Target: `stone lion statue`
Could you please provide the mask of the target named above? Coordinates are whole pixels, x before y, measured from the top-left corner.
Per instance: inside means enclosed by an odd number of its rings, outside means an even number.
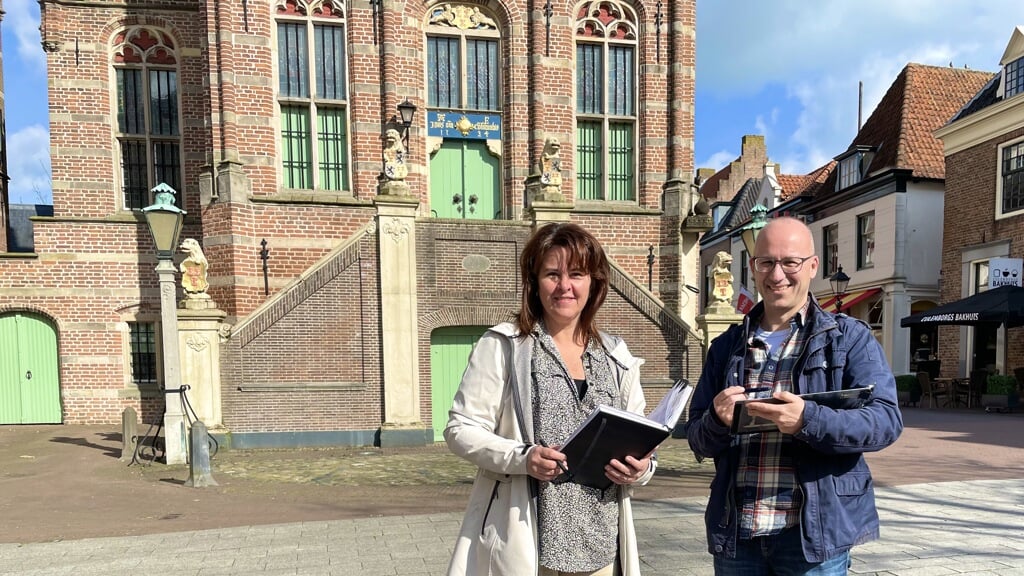
[[[188,255],[179,266],[182,276],[182,285],[186,298],[200,298],[207,297],[206,292],[209,286],[207,278],[209,264],[198,241],[192,238],[186,238],[179,247]]]
[[[733,286],[733,276],[731,269],[733,258],[728,252],[720,251],[715,254],[712,264],[712,271],[713,289],[712,296],[715,302],[722,302],[727,303],[731,302],[734,293]]]
[[[541,175],[541,181],[544,186],[560,188],[562,183],[562,177],[560,169],[560,142],[558,138],[554,136],[549,136],[545,139],[545,143],[540,164],[539,171]]]
[[[391,180],[404,180],[408,174],[408,168],[405,161],[406,151],[398,130],[394,129],[388,129],[385,134],[385,146],[382,155],[384,163],[384,173],[387,178]]]

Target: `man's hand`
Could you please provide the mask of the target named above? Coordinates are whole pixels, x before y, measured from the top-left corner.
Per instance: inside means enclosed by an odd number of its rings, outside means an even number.
[[[718,393],[713,400],[713,407],[716,415],[723,424],[728,427],[732,425],[735,403],[739,400],[746,399],[746,389],[742,386],[733,386],[725,389]]]
[[[746,408],[750,415],[767,419],[775,423],[781,432],[788,434],[795,434],[803,427],[803,411],[805,402],[801,397],[790,392],[776,392],[772,397],[783,402],[778,404],[766,402],[750,402]]]

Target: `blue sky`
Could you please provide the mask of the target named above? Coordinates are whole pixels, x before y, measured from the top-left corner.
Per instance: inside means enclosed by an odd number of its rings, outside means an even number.
[[[696,122],[695,160],[698,167],[721,168],[739,155],[741,138],[746,134],[764,134],[770,159],[780,164],[781,173],[805,174],[845,150],[857,131],[858,80],[863,82],[863,116],[865,120],[901,69],[909,62],[963,67],[994,72],[1014,26],[1024,22],[1019,0],[817,0],[698,0]],[[49,203],[50,191],[45,63],[39,36],[39,4],[34,0],[5,0],[2,32],[11,196],[12,203]]]
[[[1020,0],[973,1],[969,0],[697,0],[697,67],[695,161],[698,167],[721,168],[739,156],[743,134],[764,134],[770,159],[780,164],[780,173],[804,175],[846,150],[857,132],[858,81],[863,81],[863,121],[868,117],[907,62],[961,67],[994,72],[1016,25],[1024,24]]]

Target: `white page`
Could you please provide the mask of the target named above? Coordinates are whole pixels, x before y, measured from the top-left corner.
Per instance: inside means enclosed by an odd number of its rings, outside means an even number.
[[[673,387],[669,390],[658,404],[650,413],[647,418],[665,426],[670,429],[674,428],[680,418],[690,396],[691,396],[694,389],[684,378],[677,381]]]

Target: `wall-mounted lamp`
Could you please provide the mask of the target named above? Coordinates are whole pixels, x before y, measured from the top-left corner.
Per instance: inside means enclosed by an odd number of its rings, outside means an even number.
[[[408,155],[409,147],[409,130],[412,124],[417,108],[407,97],[403,102],[399,103],[397,106],[401,123],[403,127],[403,143]]]

